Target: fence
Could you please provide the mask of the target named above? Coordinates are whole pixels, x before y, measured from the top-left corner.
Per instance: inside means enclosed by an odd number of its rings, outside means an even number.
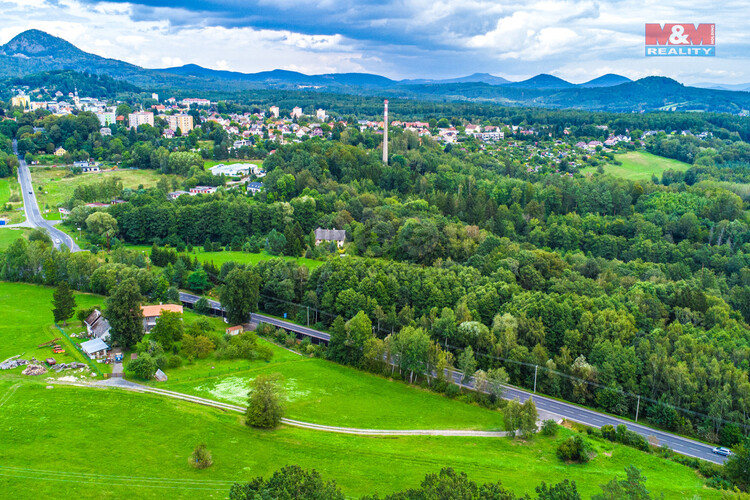
[[[92,371],[96,372],[100,377],[106,377],[99,369],[95,362],[89,358],[89,356],[85,354],[78,343],[74,342],[71,338],[59,325],[55,324],[55,326],[77,350],[83,357],[83,358],[90,367]]]

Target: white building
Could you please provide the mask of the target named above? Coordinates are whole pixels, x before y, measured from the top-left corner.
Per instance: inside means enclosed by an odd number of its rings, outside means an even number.
[[[219,164],[209,169],[215,176],[222,175],[232,177],[243,176],[247,176],[254,165],[250,164],[240,163],[236,163],[234,164]]]
[[[271,106],[269,109],[270,113],[276,118],[280,117],[279,116],[279,108],[276,106]]]
[[[291,116],[293,118],[300,118],[302,115],[302,108],[295,106],[292,111]]]
[[[129,128],[137,128],[141,125],[147,124],[154,127],[154,116],[152,112],[141,111],[141,112],[132,113],[128,115]]]
[[[109,111],[97,112],[96,115],[102,127],[107,127],[112,124],[116,123],[116,113],[112,110],[107,110]]]
[[[327,117],[326,111],[323,109],[317,109],[316,111],[316,115],[317,119],[321,121],[325,121]]]

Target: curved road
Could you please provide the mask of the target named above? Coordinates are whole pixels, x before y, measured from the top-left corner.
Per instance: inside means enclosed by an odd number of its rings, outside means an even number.
[[[29,169],[24,159],[18,153],[17,142],[14,138],[13,143],[13,151],[18,157],[19,162],[18,173],[18,179],[22,192],[24,204],[24,209],[27,221],[30,226],[43,229],[47,231],[52,239],[54,246],[59,249],[63,246],[67,247],[71,252],[75,252],[82,251],[71,237],[65,233],[57,229],[48,221],[40,213],[32,183]]]

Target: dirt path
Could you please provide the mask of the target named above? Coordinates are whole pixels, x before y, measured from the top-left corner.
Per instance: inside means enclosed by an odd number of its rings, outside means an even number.
[[[345,434],[375,436],[442,436],[465,437],[503,437],[507,435],[506,431],[441,430],[427,429],[403,430],[367,429],[322,425],[283,418],[282,423],[290,426],[312,430]],[[196,396],[142,385],[119,378],[111,378],[91,385],[120,388],[140,392],[154,394],[212,407],[219,409],[241,413],[245,413],[247,408],[240,406],[216,401]]]

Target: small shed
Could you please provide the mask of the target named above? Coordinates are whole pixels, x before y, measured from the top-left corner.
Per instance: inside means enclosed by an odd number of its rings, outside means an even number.
[[[235,325],[237,326],[233,326],[226,329],[226,334],[229,335],[234,336],[240,334],[244,332],[244,328],[243,325]]]
[[[155,379],[160,382],[166,381],[168,378],[166,374],[160,369],[157,369],[157,370],[154,376]]]
[[[105,357],[109,348],[109,347],[104,341],[99,338],[95,338],[88,341],[80,344],[80,346],[84,353],[92,359],[100,359]]]
[[[45,363],[50,367],[56,365],[56,361],[55,359],[50,357],[45,359]]]

